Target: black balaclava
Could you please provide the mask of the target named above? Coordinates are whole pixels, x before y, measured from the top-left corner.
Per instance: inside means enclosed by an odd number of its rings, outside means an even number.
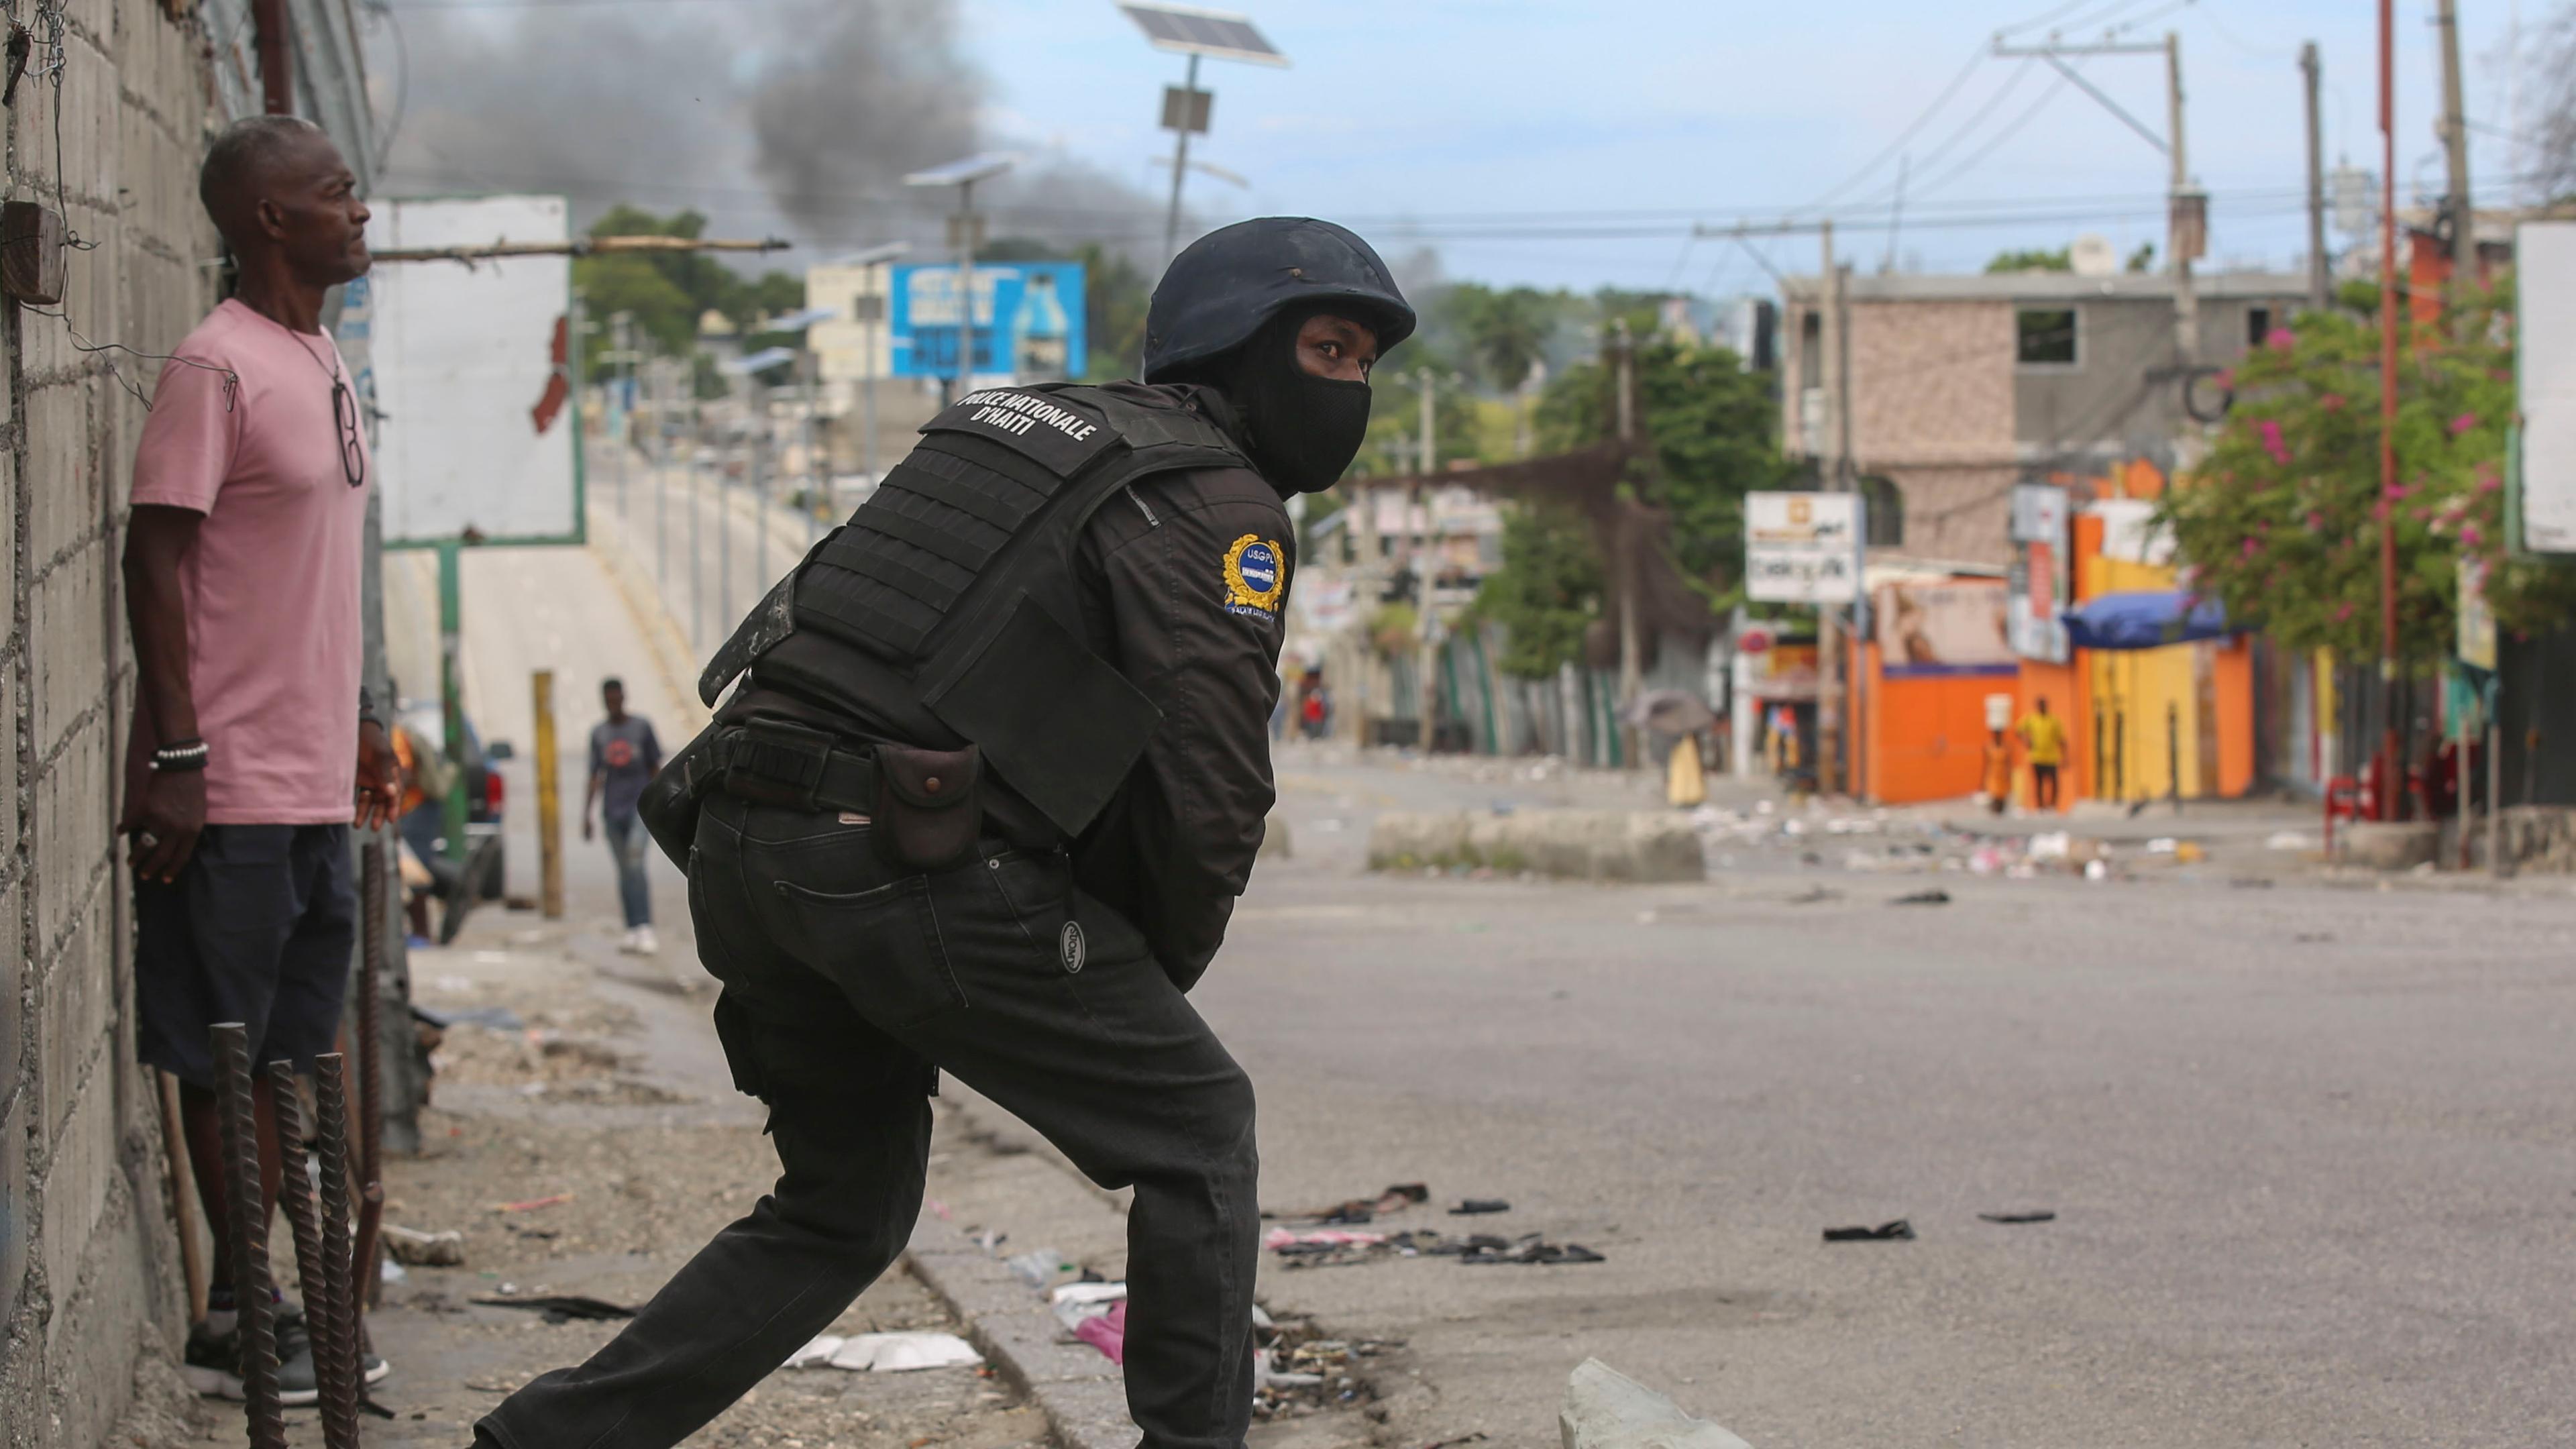
[[[1304,321],[1331,306],[1291,307],[1273,316],[1210,377],[1235,408],[1246,430],[1248,452],[1264,476],[1282,496],[1324,490],[1338,481],[1361,447],[1370,416],[1372,393],[1368,382],[1321,378],[1305,371],[1298,363],[1294,341]]]

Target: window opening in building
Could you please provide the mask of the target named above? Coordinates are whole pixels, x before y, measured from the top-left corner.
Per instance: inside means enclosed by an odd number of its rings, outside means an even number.
[[[2250,307],[2246,313],[2247,323],[2246,343],[2249,348],[2264,346],[2272,329],[2272,310],[2267,307]]]
[[[2073,366],[2078,362],[2077,312],[2070,308],[2024,308],[2016,312],[2017,363],[2027,366]]]
[[[1877,475],[1865,475],[1858,479],[1858,490],[1863,499],[1865,544],[1870,547],[1901,547],[1904,541],[1904,501],[1902,491],[1892,479]]]

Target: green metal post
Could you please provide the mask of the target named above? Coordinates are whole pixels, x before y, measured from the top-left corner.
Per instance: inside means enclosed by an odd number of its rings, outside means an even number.
[[[1498,729],[1492,687],[1491,671],[1483,638],[1482,625],[1471,623],[1468,637],[1473,647],[1480,692],[1488,752],[1497,755],[1504,753]]]
[[[469,807],[465,771],[465,734],[460,671],[461,625],[461,541],[444,539],[436,545],[439,581],[441,696],[445,755],[450,768],[450,782],[443,804],[443,832],[447,856],[461,862],[466,854]]]

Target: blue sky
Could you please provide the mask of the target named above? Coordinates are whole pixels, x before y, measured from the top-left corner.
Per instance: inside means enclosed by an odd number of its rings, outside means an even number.
[[[1735,244],[1683,239],[1690,215],[1728,223],[1811,203],[1886,148],[2000,29],[2049,13],[2049,0],[1933,6],[1889,0],[1816,0],[1803,4],[1494,0],[1244,0],[1242,6],[1295,64],[1286,71],[1211,61],[1201,83],[1216,92],[1213,132],[1193,152],[1250,179],[1248,191],[1193,173],[1191,204],[1209,218],[1296,211],[1352,220],[1393,256],[1421,243],[1398,236],[1408,223],[1422,231],[1451,277],[1570,286],[1680,287],[1716,293],[1769,286],[1757,263]],[[2181,34],[2191,171],[2213,195],[2211,262],[2287,264],[2305,247],[2299,43],[2314,38],[2324,55],[2326,153],[2376,170],[2374,7],[2362,0],[2101,0],[2056,8],[2097,35],[2104,21],[2143,20],[2124,40]],[[1974,269],[2001,246],[2058,246],[2080,231],[2101,231],[2124,249],[2161,237],[2167,160],[2098,104],[2034,63],[1987,58],[1905,148],[1920,161],[1908,205],[1919,222],[1942,206],[1965,218],[2039,207],[2047,218],[1997,225],[1908,228],[1899,259],[1935,270]],[[964,48],[994,83],[987,121],[1026,149],[1073,154],[1142,186],[1159,186],[1170,137],[1155,127],[1161,86],[1179,82],[1185,60],[1154,50],[1108,0],[965,0]],[[2430,3],[2398,6],[2398,176],[2401,203],[2439,187],[2437,58]],[[2472,121],[2506,128],[2507,3],[2464,0],[2467,86]],[[2163,60],[2140,55],[2087,61],[2084,74],[2159,133],[2165,128]],[[1563,231],[1629,225],[1658,235],[1497,237],[1476,216],[1537,213]],[[2472,162],[2481,205],[2501,202],[2510,144],[2480,133]],[[1892,160],[1847,193],[1885,217],[1898,165]],[[1872,268],[1885,258],[1885,231],[1847,229],[1845,255]],[[1814,242],[1800,237],[1765,244],[1784,271],[1813,268]],[[2547,16],[2546,0],[2523,0],[2526,31]],[[1952,136],[1991,101],[1982,125]]]

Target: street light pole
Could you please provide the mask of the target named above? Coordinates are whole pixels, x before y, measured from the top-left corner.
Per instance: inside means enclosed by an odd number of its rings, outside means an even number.
[[[1176,141],[1163,256],[1167,259],[1177,254],[1183,184],[1187,168],[1189,138],[1191,134],[1189,104],[1194,102],[1201,56],[1194,52],[1189,55],[1185,76],[1183,124],[1176,128]]]

